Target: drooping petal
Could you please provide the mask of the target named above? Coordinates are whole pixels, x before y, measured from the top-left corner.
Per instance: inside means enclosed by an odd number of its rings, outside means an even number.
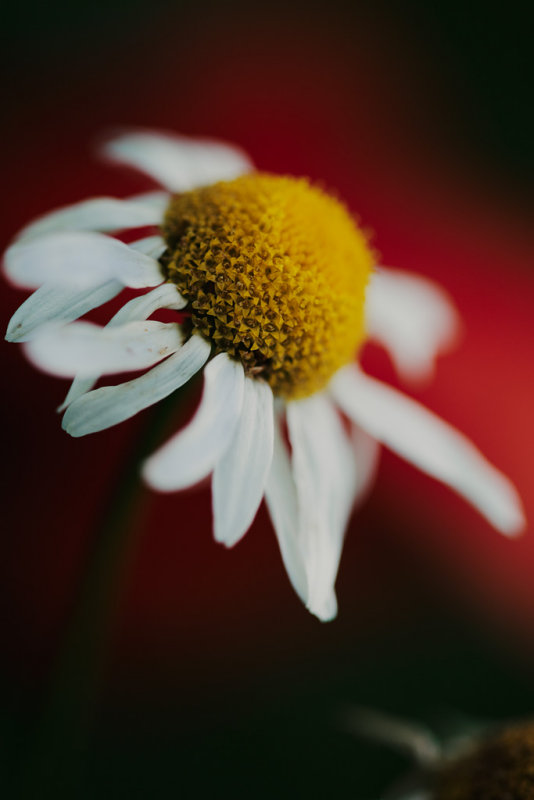
[[[37,328],[46,323],[59,321],[64,323],[72,321],[82,316],[92,309],[104,304],[122,291],[123,286],[120,282],[113,280],[101,285],[80,290],[67,287],[45,284],[36,290],[17,310],[11,319],[6,334],[6,340],[13,342],[22,342],[31,338]]]
[[[351,508],[356,477],[356,469],[354,455],[338,415],[329,400],[323,395],[318,394],[304,400],[289,403],[287,409],[288,432],[292,448],[292,464],[299,504],[300,541],[303,552],[308,584],[307,607],[323,621],[335,617],[337,610],[334,586],[339,564],[347,519]]]
[[[225,353],[220,353],[204,369],[205,383],[200,405],[193,419],[186,428],[174,436],[159,450],[146,461],[143,468],[144,479],[154,489],[165,492],[179,490],[193,485],[201,480],[211,472],[231,441],[240,417],[243,399],[244,381],[244,371],[241,364],[230,359]]]
[[[238,148],[222,142],[190,138],[182,136],[133,131],[111,140],[103,147],[103,155],[113,160],[136,168],[148,174],[172,192],[186,191],[223,180],[231,180],[249,171],[253,166],[245,153]]]
[[[344,412],[376,439],[427,473],[450,486],[473,505],[498,531],[511,536],[520,533],[525,523],[521,501],[515,488],[507,478],[493,466],[465,436],[418,403],[379,381],[368,376],[353,366],[340,370],[330,384],[334,397]]]
[[[188,381],[204,364],[210,355],[210,344],[200,336],[192,336],[181,349],[140,377],[116,386],[101,387],[84,395],[70,405],[64,416],[62,426],[72,437],[78,437],[111,427],[133,416],[142,410],[162,400]]]
[[[117,327],[135,321],[141,321],[146,319],[157,310],[163,308],[179,310],[185,307],[186,301],[180,294],[173,283],[165,283],[146,293],[131,300],[121,307],[108,323],[107,328]],[[100,375],[97,373],[88,377],[77,375],[74,379],[63,403],[57,410],[61,412],[76,399],[92,389]]]
[[[80,321],[64,326],[47,326],[42,328],[38,336],[24,345],[26,354],[30,361],[42,370],[63,377],[103,375],[137,370],[149,367],[175,352],[182,345],[183,337],[180,326],[176,324],[166,324],[154,321],[134,322],[115,328],[103,328],[88,322]]]
[[[366,294],[366,318],[369,337],[384,346],[390,355],[400,376],[410,381],[430,378],[433,374],[436,357],[451,345],[458,331],[459,317],[447,293],[438,285],[427,279],[404,271],[378,268],[373,275]]]
[[[263,381],[246,378],[244,384],[243,405],[240,419],[228,448],[216,465],[213,473],[212,488],[214,527],[214,535],[216,540],[230,547],[239,541],[249,528],[261,503],[272,459],[273,447],[273,396],[269,385]]]
[[[278,420],[275,419],[273,449],[273,458],[265,489],[265,498],[278,542],[283,562],[290,581],[295,591],[303,603],[307,603],[308,593],[306,573],[300,539],[299,514],[297,492],[288,453],[280,431]]]
[[[38,287],[46,282],[79,289],[87,289],[114,279],[132,288],[143,288],[160,284],[164,279],[160,266],[156,260],[111,237],[98,233],[76,232],[51,234],[28,241],[23,240],[12,245],[6,250],[4,267],[7,277],[17,286]]]
[[[89,231],[110,232],[124,229],[157,225],[161,224],[165,208],[169,200],[169,195],[165,193],[153,193],[149,195],[124,199],[108,197],[96,197],[57,209],[38,218],[24,227],[17,236],[17,241],[28,241],[40,236],[63,231]]]

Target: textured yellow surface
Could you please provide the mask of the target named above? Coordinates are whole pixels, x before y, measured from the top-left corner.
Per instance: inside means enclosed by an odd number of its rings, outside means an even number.
[[[464,757],[453,763],[439,776],[433,800],[534,800],[534,723],[528,722],[511,727],[483,742]]]
[[[175,283],[189,304],[193,329],[213,343],[215,352],[224,351],[241,360],[247,373],[268,380],[275,394],[290,398],[304,397],[324,387],[336,370],[353,359],[364,334],[364,293],[374,259],[365,236],[340,202],[305,180],[256,173],[173,197],[162,228],[169,249],[163,259],[168,279]]]

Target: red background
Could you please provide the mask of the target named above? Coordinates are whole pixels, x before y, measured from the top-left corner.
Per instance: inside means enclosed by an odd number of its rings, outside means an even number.
[[[408,391],[470,436],[519,487],[530,519],[534,516],[532,476],[534,381],[533,248],[530,210],[517,183],[462,137],[454,120],[454,100],[423,39],[402,15],[361,9],[360,16],[334,4],[329,11],[296,5],[294,13],[275,4],[260,15],[236,4],[234,12],[210,5],[205,16],[190,6],[160,7],[106,20],[70,38],[67,23],[12,66],[3,149],[6,204],[0,222],[5,244],[27,220],[52,208],[96,194],[124,195],[153,188],[149,179],[101,164],[91,154],[94,143],[116,125],[139,125],[227,139],[243,146],[261,169],[309,176],[335,188],[373,234],[384,263],[433,277],[453,295],[465,324],[459,347],[440,361],[436,379],[430,387]],[[104,715],[128,711],[145,733],[149,725],[137,709],[170,707],[205,723],[226,737],[229,707],[260,707],[259,696],[280,697],[280,685],[295,693],[303,675],[312,696],[314,680],[340,681],[363,658],[372,670],[386,644],[405,635],[420,643],[437,619],[446,619],[444,639],[458,623],[502,653],[513,653],[528,672],[532,657],[534,539],[530,533],[518,542],[505,541],[460,500],[390,454],[384,452],[377,484],[367,504],[351,521],[338,582],[339,619],[322,626],[301,607],[284,574],[271,528],[264,510],[243,542],[229,552],[212,542],[209,489],[162,497],[146,493],[144,516],[131,548],[107,654],[101,703]],[[20,347],[3,343],[3,562],[8,613],[2,631],[7,686],[12,686],[15,717],[39,706],[66,629],[103,508],[146,415],[84,440],[70,440],[54,412],[68,384],[35,371],[24,359]],[[391,364],[379,349],[367,348],[363,361],[371,373],[396,384]],[[1,301],[5,324],[25,295],[5,286]],[[370,689],[374,704],[380,702],[382,685]],[[489,714],[481,700],[473,704]]]

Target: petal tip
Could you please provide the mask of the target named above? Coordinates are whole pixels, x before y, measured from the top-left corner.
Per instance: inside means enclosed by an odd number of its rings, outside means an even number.
[[[316,604],[311,598],[307,604],[307,609],[321,622],[330,622],[336,618],[338,611],[337,599],[334,591],[333,591],[326,600],[322,600]]]
[[[61,422],[61,426],[64,431],[73,438],[79,438],[84,435],[83,430],[81,433],[78,427],[77,430],[76,421],[72,419],[72,415],[69,412],[70,409],[67,409],[67,412],[63,416]],[[61,407],[57,409],[58,412]]]
[[[167,471],[161,469],[161,461],[159,451],[148,458],[142,463],[140,473],[141,478],[146,485],[152,490],[162,493],[169,493],[173,491],[173,487],[169,486]]]
[[[243,537],[244,533],[237,538],[231,538],[228,534],[218,531],[214,527],[213,535],[216,542],[224,547],[229,550],[234,548],[235,546],[240,540]]]
[[[217,520],[217,515],[214,514],[213,535],[214,539],[217,543],[222,545],[227,549],[232,549],[239,543],[251,527],[252,522],[243,530],[236,530],[235,526],[228,525],[222,525]]]
[[[158,480],[154,480],[154,464],[153,459],[154,458],[150,457],[143,462],[141,466],[141,477],[144,482],[152,489],[159,490]]]
[[[527,525],[527,520],[522,500],[514,484],[502,473],[497,472],[495,485],[493,487],[493,497],[496,504],[493,508],[491,518],[488,514],[489,520],[498,531],[508,538],[515,539],[519,537],[525,532]]]
[[[77,433],[70,425],[66,425],[62,423],[62,428],[67,434],[73,438],[80,438],[82,434]]]
[[[22,335],[20,332],[21,325],[19,324],[15,326],[11,326],[11,323],[7,329],[4,339],[8,342],[13,343],[20,341]]]
[[[527,524],[527,519],[520,501],[518,501],[514,506],[509,509],[506,520],[503,520],[497,529],[505,536],[511,539],[516,539],[520,537],[526,532]]]

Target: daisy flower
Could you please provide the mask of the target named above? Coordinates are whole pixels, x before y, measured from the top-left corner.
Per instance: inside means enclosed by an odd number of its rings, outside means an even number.
[[[507,798],[521,800],[534,800],[534,722],[530,720],[512,722],[488,727],[470,723],[451,737],[438,737],[424,726],[411,721],[396,719],[368,709],[356,709],[347,717],[348,727],[359,736],[389,745],[411,756],[416,768],[403,778],[383,796],[383,800],[501,800]]]
[[[145,461],[142,477],[153,489],[169,493],[194,485],[211,474],[215,540],[231,547],[245,535],[265,497],[289,579],[307,608],[323,621],[335,617],[337,607],[334,589],[346,526],[352,509],[363,498],[374,476],[380,443],[461,494],[500,532],[514,536],[525,524],[520,501],[512,484],[460,433],[405,395],[364,373],[354,359],[367,336],[386,348],[401,376],[412,379],[431,375],[436,356],[452,341],[457,315],[443,291],[428,281],[405,272],[378,267],[366,237],[341,202],[306,180],[255,172],[246,154],[228,144],[145,132],[131,132],[109,141],[104,148],[106,157],[148,173],[166,189],[124,199],[99,196],[55,211],[27,225],[5,253],[5,275],[16,285],[37,290],[18,308],[8,326],[7,339],[22,342],[28,359],[46,372],[74,379],[63,405],[63,428],[75,437],[107,429],[165,398],[202,369],[205,387],[194,419]],[[125,287],[145,291],[124,304],[103,328],[79,318],[118,295]],[[144,374],[116,385],[93,388],[101,376],[145,370]],[[158,232],[125,244],[112,234],[155,226]],[[149,318],[161,308],[177,311],[176,322],[163,323]]]

